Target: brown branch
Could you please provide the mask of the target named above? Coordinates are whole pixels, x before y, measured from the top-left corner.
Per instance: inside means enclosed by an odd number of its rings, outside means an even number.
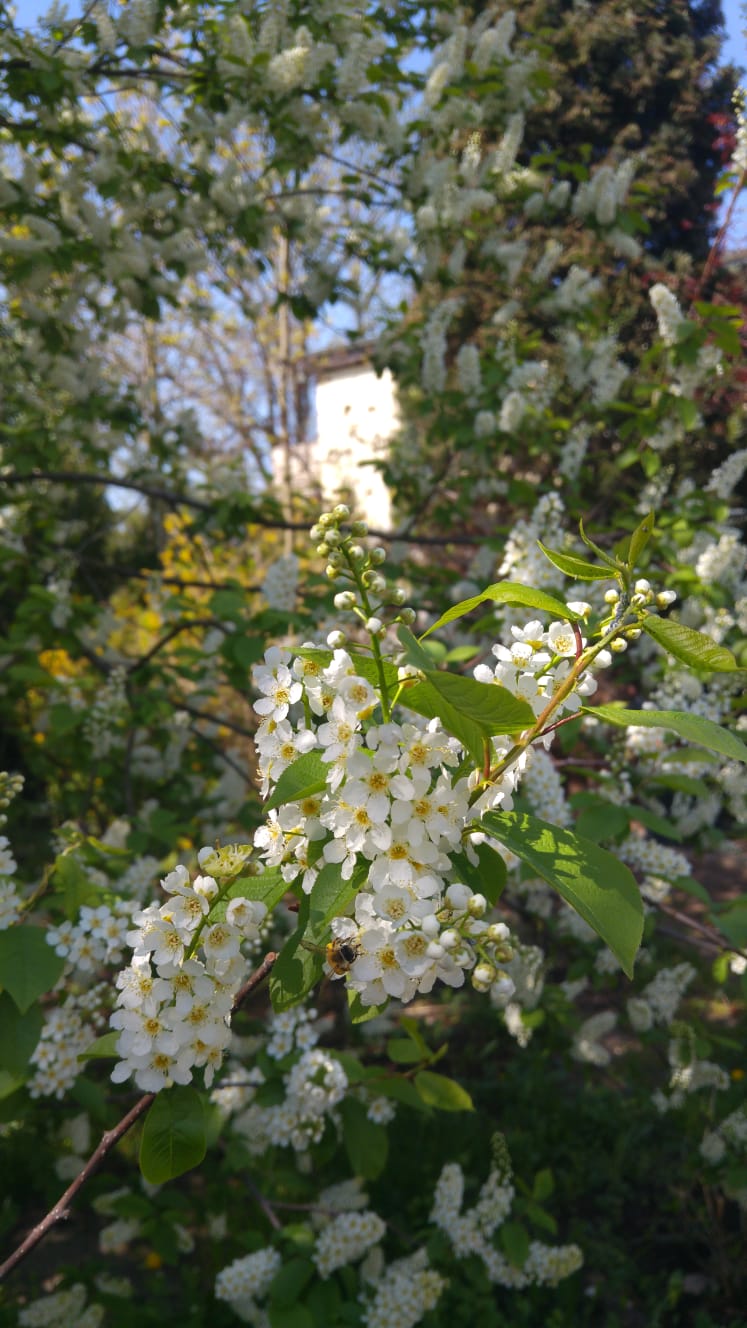
[[[156,1093],[145,1093],[113,1129],[105,1133],[83,1169],[44,1218],[31,1230],[23,1241],[0,1267],[0,1282],[4,1279],[41,1241],[56,1224],[69,1216],[69,1204],[99,1167],[107,1155],[151,1105],[155,1099]],[[271,951],[238,991],[230,1013],[235,1014],[245,999],[268,975],[277,959],[277,954]]]
[[[0,474],[0,484],[16,485],[42,480],[64,483],[78,483],[120,488],[135,491],[175,507],[183,506],[207,513],[214,511],[216,503],[194,498],[133,481],[122,480],[109,476],[99,476],[84,472],[50,471],[36,470],[27,474],[10,473]],[[368,533],[371,537],[393,543],[399,542],[440,547],[452,545],[475,547],[484,544],[484,538],[477,536],[429,536],[412,534],[409,527],[401,531],[391,531],[369,528]],[[277,518],[266,518],[253,511],[246,521],[266,529],[289,530],[309,533],[310,522],[292,522]]]

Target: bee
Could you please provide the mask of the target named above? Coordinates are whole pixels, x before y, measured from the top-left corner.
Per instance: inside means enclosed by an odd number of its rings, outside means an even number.
[[[335,937],[324,946],[316,945],[306,941],[302,942],[306,949],[324,955],[330,974],[336,977],[341,977],[348,973],[363,949],[356,938]]]

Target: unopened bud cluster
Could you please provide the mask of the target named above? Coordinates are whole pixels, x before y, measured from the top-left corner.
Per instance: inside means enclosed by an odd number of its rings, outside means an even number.
[[[353,612],[360,620],[373,638],[381,637],[392,622],[412,623],[415,617],[414,609],[405,606],[406,593],[402,588],[389,586],[385,576],[378,570],[386,560],[386,550],[379,545],[369,549],[359,542],[369,533],[366,523],[358,520],[352,522],[350,508],[345,504],[338,504],[335,508],[322,514],[310,532],[318,554],[328,560],[325,572],[328,579],[338,584],[347,584],[346,588],[338,590],[334,598],[334,606],[340,612]],[[328,645],[333,649],[340,649],[345,643],[345,634],[338,630],[330,634]],[[393,617],[392,611],[397,609],[401,611]]]
[[[611,617],[602,627],[615,626],[617,621],[621,621],[621,632],[609,644],[609,649],[614,653],[622,653],[628,648],[628,642],[637,640],[641,635],[641,627],[634,625],[622,625],[622,618],[628,609],[635,611],[648,610],[665,610],[677,599],[676,592],[669,590],[655,591],[648,579],[640,578],[635,581],[630,595],[623,597],[618,589],[612,588],[605,593],[604,600],[611,610]]]

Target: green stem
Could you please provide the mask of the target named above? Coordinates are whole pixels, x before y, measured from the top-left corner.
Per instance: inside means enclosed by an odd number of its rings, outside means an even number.
[[[574,689],[577,681],[599,653],[616,637],[620,634],[623,620],[618,620],[604,635],[596,645],[585,649],[572,666],[568,674],[532,726],[514,745],[503,760],[490,770],[489,777],[484,783],[494,783],[509,769],[515,764],[526,749],[542,734],[551,718],[562,702]],[[472,798],[475,802],[480,795],[483,786],[478,786]]]
[[[378,674],[383,719],[385,723],[389,722],[391,715],[391,705],[388,686],[386,680],[383,658],[379,641],[375,635],[371,634],[372,653]],[[365,614],[366,619],[371,618],[373,612],[367,589],[363,581],[362,574],[357,566],[350,557],[346,543],[342,547],[342,551],[347,560],[355,582]]]

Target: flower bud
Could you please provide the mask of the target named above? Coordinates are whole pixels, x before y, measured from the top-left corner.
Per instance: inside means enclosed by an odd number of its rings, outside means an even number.
[[[326,639],[327,645],[332,649],[340,649],[344,647],[347,639],[345,633],[339,630],[333,630],[328,635]]]
[[[665,608],[672,604],[677,598],[677,594],[672,590],[665,590],[658,593],[655,598],[657,606],[661,608]]]
[[[401,587],[395,587],[390,591],[389,599],[391,603],[398,606],[403,605],[407,597],[405,590]]]
[[[458,932],[454,929],[448,929],[441,933],[440,939],[440,943],[445,950],[450,950],[461,944],[461,938]]]
[[[634,592],[637,594],[647,595],[651,590],[650,582],[644,578],[641,578],[636,581],[634,585]]]
[[[619,590],[612,588],[604,593],[604,601],[608,604],[612,605],[617,603],[619,599]]]
[[[335,506],[332,512],[332,516],[336,522],[341,522],[349,520],[351,513],[349,506],[341,503]]]
[[[373,616],[366,620],[365,626],[367,631],[372,635],[377,635],[383,631],[384,626],[380,618]]]
[[[416,617],[416,613],[414,609],[410,607],[404,607],[399,614],[399,621],[406,625],[412,625],[415,621]]]
[[[489,926],[487,934],[488,938],[491,942],[500,942],[508,939],[510,935],[510,931],[508,927],[505,923],[494,923]]]
[[[467,911],[471,917],[479,918],[483,917],[488,907],[488,902],[484,895],[477,893],[470,898],[467,904]]]
[[[369,559],[372,566],[378,566],[382,564],[386,561],[386,551],[382,546],[377,546],[370,551]]]
[[[617,637],[610,642],[610,650],[615,653],[623,653],[627,648],[627,641],[621,637]]]
[[[366,522],[361,520],[357,520],[352,523],[350,528],[352,536],[356,538],[360,538],[365,537],[368,533],[368,526]]]
[[[353,591],[344,591],[336,594],[333,601],[335,608],[341,611],[351,610],[356,605],[356,597]]]

